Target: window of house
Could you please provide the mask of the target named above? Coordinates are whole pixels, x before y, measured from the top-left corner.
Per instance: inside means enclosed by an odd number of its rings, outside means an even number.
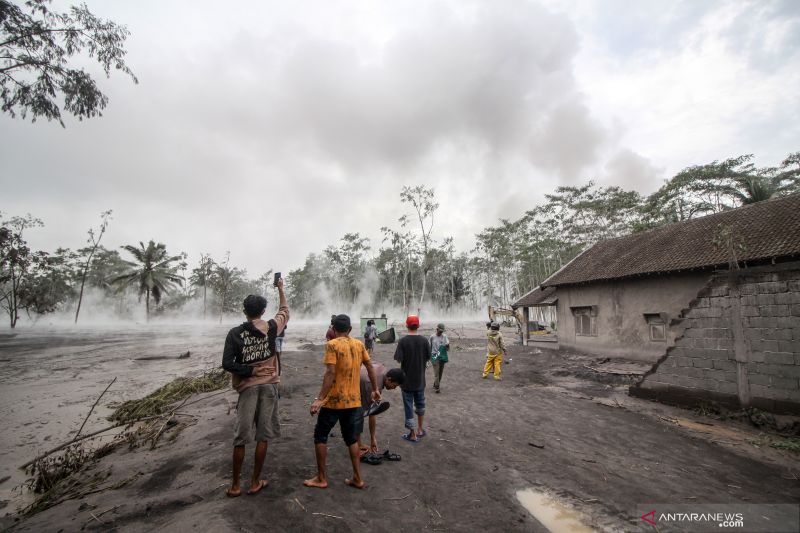
[[[596,323],[596,306],[586,306],[584,307],[575,307],[571,308],[575,319],[575,331],[578,336],[597,336]]]
[[[662,342],[666,341],[666,322],[662,314],[658,313],[645,313],[644,317],[648,325],[649,333],[649,337],[651,341],[657,341]]]

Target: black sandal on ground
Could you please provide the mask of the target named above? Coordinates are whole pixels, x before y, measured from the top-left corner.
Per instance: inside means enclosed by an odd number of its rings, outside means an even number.
[[[371,465],[377,465],[381,464],[383,457],[376,454],[368,454],[360,458],[361,461]]]
[[[384,451],[384,452],[381,457],[389,461],[400,461],[402,457],[398,454],[394,453],[390,453],[389,450]]]

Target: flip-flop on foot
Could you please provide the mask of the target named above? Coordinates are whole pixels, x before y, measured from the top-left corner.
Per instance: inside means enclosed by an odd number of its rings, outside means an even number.
[[[417,438],[420,439],[426,436],[427,434],[427,432],[423,430],[418,432],[417,433]]]
[[[268,481],[266,480],[259,480],[259,484],[257,489],[253,490],[251,487],[251,489],[247,491],[247,496],[248,495],[252,496],[257,494],[264,488],[268,485]]]
[[[418,437],[413,439],[410,436],[410,434],[403,434],[401,438],[409,442],[413,443],[417,443],[419,442],[419,438]]]
[[[235,492],[230,488],[228,488],[225,492],[226,496],[230,498],[232,498],[239,497],[241,494],[241,490]]]

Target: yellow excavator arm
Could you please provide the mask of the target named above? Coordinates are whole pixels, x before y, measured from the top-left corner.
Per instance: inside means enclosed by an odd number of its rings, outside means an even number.
[[[488,313],[490,321],[495,322],[499,322],[498,317],[509,317],[509,318],[503,322],[511,323],[511,318],[513,318],[519,331],[523,331],[523,316],[521,310],[517,310],[488,306]]]

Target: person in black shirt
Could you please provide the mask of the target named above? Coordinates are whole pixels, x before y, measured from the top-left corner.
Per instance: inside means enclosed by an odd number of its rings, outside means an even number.
[[[425,380],[426,363],[430,360],[431,354],[430,343],[426,337],[418,335],[419,318],[413,314],[407,317],[406,324],[409,333],[398,342],[394,358],[400,365],[405,374],[405,381],[401,386],[403,399],[405,419],[405,427],[410,431],[401,437],[410,442],[417,442],[426,435],[423,424],[425,411],[425,401],[424,390],[426,385]],[[413,419],[416,412],[417,420]]]

